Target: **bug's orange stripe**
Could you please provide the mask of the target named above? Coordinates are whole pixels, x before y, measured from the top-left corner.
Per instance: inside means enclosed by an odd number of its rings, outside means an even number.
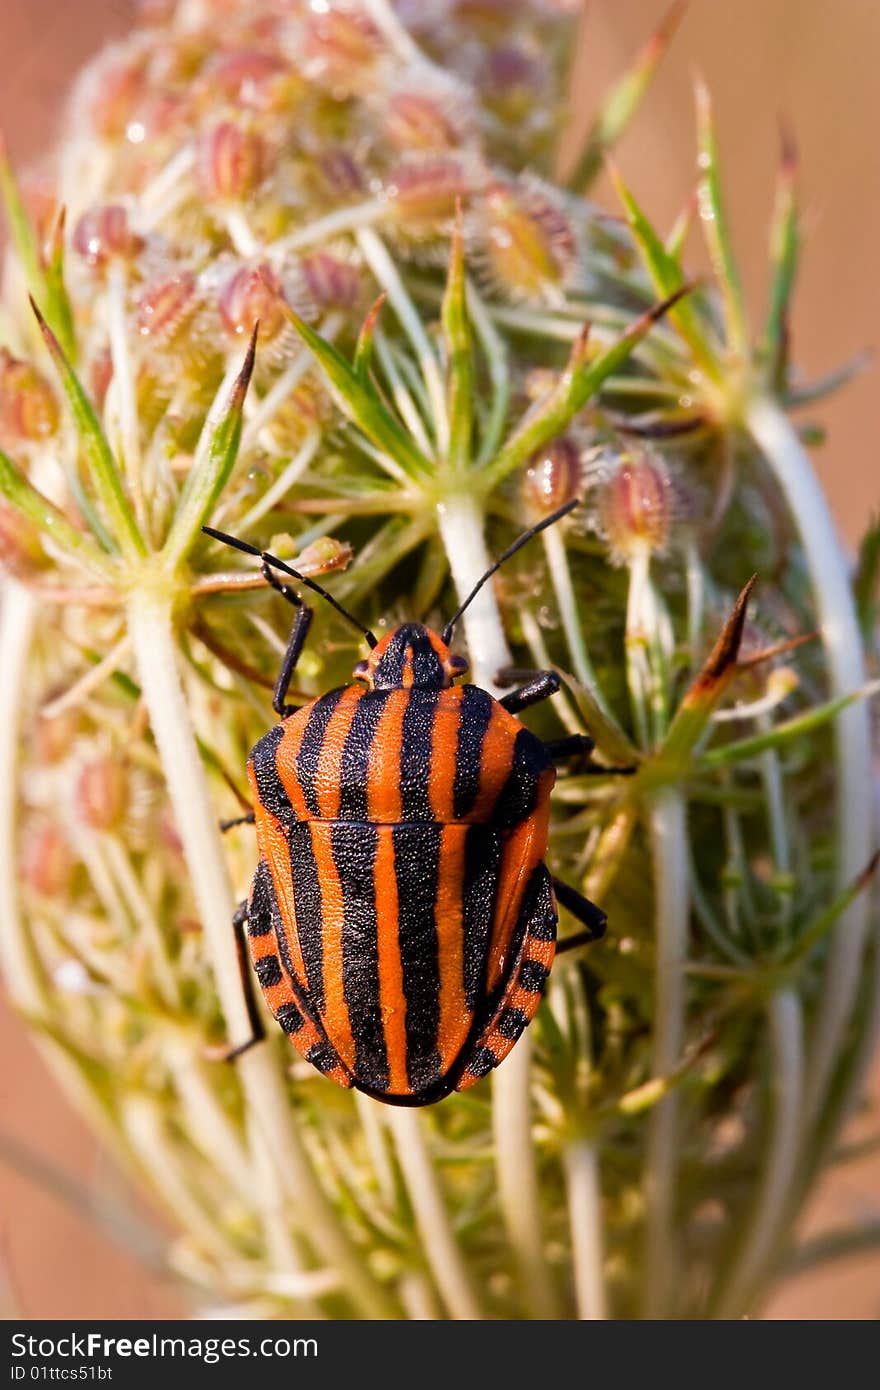
[[[344,900],[342,887],[332,851],[329,826],[313,820],[310,826],[312,846],[321,892],[323,977],[324,987],[324,1004],[321,1021],[334,1048],[347,1067],[353,1068],[355,1063],[355,1050],[348,1011],[343,994],[343,965],[342,934],[344,919]]]
[[[487,987],[492,990],[502,977],[508,958],[511,938],[519,918],[524,893],[534,870],[546,852],[549,818],[549,799],[539,794],[537,808],[531,816],[506,837],[499,873],[499,880],[487,974]]]
[[[454,788],[460,714],[461,691],[458,687],[446,692],[437,705],[434,719],[428,793],[430,806],[435,819],[440,823],[454,820]]]
[[[409,699],[407,691],[399,690],[389,694],[384,712],[378,724],[368,760],[367,783],[368,818],[379,825],[399,821],[401,816],[400,759],[403,720]]]
[[[465,848],[467,831],[458,825],[446,825],[442,833],[439,856],[438,890],[435,911],[438,935],[438,956],[440,987],[438,1036],[437,1043],[441,1058],[441,1069],[445,1072],[452,1064],[463,1044],[471,1021],[464,994],[462,902],[462,891],[465,868]]]
[[[498,797],[511,770],[514,750],[514,739],[511,734],[511,716],[499,705],[494,705],[484,738],[481,753],[481,765],[479,791],[468,819],[478,823],[488,823]]]
[[[282,784],[290,799],[294,814],[299,819],[307,819],[309,814],[302,792],[297,773],[297,759],[311,706],[306,706],[287,721],[284,734],[279,744],[276,756],[276,766]]]
[[[255,801],[257,816],[258,844],[262,855],[268,863],[290,954],[292,967],[297,980],[302,984],[306,983],[307,976],[298,936],[289,845],[287,836],[278,821]]]
[[[407,1094],[410,1090],[407,1073],[406,1008],[399,943],[399,909],[392,833],[389,827],[380,827],[378,834],[374,873],[377,931],[379,994],[389,1071],[389,1091],[394,1094]]]
[[[411,646],[407,646],[405,653],[404,662],[401,675],[401,684],[403,688],[408,690],[412,687],[414,678],[413,651]]]
[[[338,816],[340,799],[339,771],[344,747],[359,700],[364,692],[362,687],[350,686],[344,692],[334,710],[326,730],[320,755],[315,783],[321,817],[331,820]]]

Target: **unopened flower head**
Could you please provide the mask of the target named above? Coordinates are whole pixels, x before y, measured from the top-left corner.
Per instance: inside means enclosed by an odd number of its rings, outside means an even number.
[[[535,454],[529,463],[522,478],[521,492],[529,517],[537,521],[581,494],[583,485],[582,452],[578,441],[570,434],[559,436]]]
[[[594,528],[607,542],[611,559],[617,564],[626,564],[639,554],[664,552],[669,544],[675,524],[681,512],[681,501],[668,464],[658,452],[641,446],[631,446],[616,450],[604,447],[591,452],[587,462],[588,494]]]
[[[555,302],[572,282],[579,260],[577,228],[559,198],[535,179],[511,181],[495,180],[476,203],[472,221],[474,250],[483,262],[489,282],[514,301]]]
[[[73,247],[89,266],[96,269],[105,269],[110,262],[115,260],[130,261],[137,255],[142,245],[142,239],[131,230],[127,210],[119,204],[110,204],[90,209],[79,218],[73,233]]]
[[[30,363],[16,358],[4,348],[0,348],[0,438],[10,444],[20,443],[35,443],[48,438],[56,433],[60,419],[59,406],[55,393],[43,375]]]

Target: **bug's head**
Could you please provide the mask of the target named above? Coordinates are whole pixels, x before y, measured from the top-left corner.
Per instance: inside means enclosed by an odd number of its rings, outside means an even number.
[[[448,688],[455,679],[467,671],[469,665],[463,657],[450,653],[449,648],[434,631],[418,623],[405,623],[396,628],[378,642],[368,658],[357,663],[353,672],[355,678],[363,680],[374,690],[388,690],[402,688],[418,688],[436,690]]]

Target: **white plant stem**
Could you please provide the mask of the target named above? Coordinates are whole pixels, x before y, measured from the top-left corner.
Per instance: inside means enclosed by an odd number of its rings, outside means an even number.
[[[581,1320],[600,1320],[608,1317],[603,1275],[602,1227],[596,1220],[596,1213],[600,1210],[601,1196],[597,1148],[594,1140],[582,1137],[568,1144],[563,1152],[572,1240],[575,1286],[578,1316]]]
[[[24,713],[25,671],[37,609],[37,599],[16,581],[8,580],[3,584],[0,596],[0,783],[4,791],[0,799],[0,882],[4,886],[0,895],[0,950],[7,989],[17,1007],[34,1016],[41,1015],[45,1003],[40,971],[19,918],[19,877],[16,852],[16,837],[18,769]]]
[[[559,611],[575,675],[582,686],[589,691],[598,706],[607,717],[612,717],[600,688],[588,654],[581,624],[564,542],[560,528],[556,525],[544,532],[542,538]]]
[[[352,233],[365,226],[373,226],[389,214],[389,203],[385,200],[377,198],[355,206],[342,207],[301,227],[266,248],[273,263],[277,265],[282,263],[289,252],[300,251],[315,245],[325,245],[334,238],[347,233]]]
[[[440,1187],[425,1142],[422,1116],[409,1109],[390,1107],[388,1123],[393,1134],[404,1179],[429,1265],[438,1289],[451,1315],[459,1320],[480,1320],[482,1313],[460,1249],[454,1236]]]
[[[462,491],[448,496],[438,505],[438,525],[459,600],[464,599],[491,563],[485,544],[483,510],[473,494]],[[499,671],[511,665],[511,656],[504,633],[499,608],[490,580],[465,613],[462,620],[467,639],[472,681],[496,696],[502,694],[495,678]]]
[[[689,918],[689,872],[687,848],[686,801],[678,791],[669,789],[657,793],[650,806],[649,825],[655,894],[655,953],[656,1003],[652,1062],[654,1078],[667,1077],[680,1062],[685,1036],[685,979]],[[649,1124],[645,1180],[646,1232],[645,1314],[650,1317],[662,1316],[677,1278],[674,1230],[675,1177],[678,1160],[678,1122],[679,1098],[674,1090],[655,1106]]]
[[[846,562],[824,495],[796,432],[778,404],[758,398],[749,406],[745,421],[785,496],[801,540],[810,577],[827,664],[831,699],[860,689],[865,679],[862,647]],[[803,1123],[805,1133],[819,1117],[857,994],[868,927],[868,900],[860,894],[841,916],[831,936],[826,975],[808,1051]],[[841,890],[863,871],[873,850],[874,828],[869,711],[865,702],[856,702],[838,716],[835,723],[837,883]]]
[[[358,244],[370,268],[384,291],[415,351],[430,401],[436,436],[436,445],[439,456],[444,459],[448,451],[450,438],[445,386],[436,354],[429,340],[420,315],[408,293],[398,270],[383,241],[373,228],[364,227],[357,234]]]
[[[717,1310],[719,1318],[737,1318],[749,1311],[751,1300],[768,1262],[772,1257],[787,1216],[795,1184],[799,1159],[800,1112],[803,1099],[803,1023],[800,999],[794,988],[785,988],[775,994],[769,1003],[772,1079],[770,1135],[762,1159],[760,1187],[739,1255],[732,1269]]]
[[[234,900],[215,810],[210,797],[178,671],[169,600],[152,593],[148,583],[132,592],[128,606],[129,625],[141,686],[175,814],[230,1042],[236,1044],[247,1040],[252,1033],[231,920]],[[294,1126],[288,1094],[269,1048],[261,1045],[245,1053],[236,1064],[248,1109],[262,1132],[263,1140],[295,1204],[295,1218],[317,1250],[340,1274],[353,1297],[370,1317],[388,1315],[386,1300],[351,1246],[316,1178]]]
[[[493,1097],[492,1118],[500,1203],[522,1275],[529,1318],[556,1320],[561,1316],[545,1257],[539,1198],[539,1185],[532,1145],[532,1108],[529,1083],[532,1060],[531,1040],[526,1033],[493,1075]],[[509,1150],[509,1157],[502,1159],[504,1150]]]
[[[529,1274],[529,1285],[542,1283],[549,1291],[551,1279],[543,1257],[542,1228],[532,1131],[528,1060],[511,1065],[512,1058],[523,1043],[521,1039],[514,1053],[494,1075],[493,1121],[495,1137],[495,1156],[501,1207],[508,1233],[519,1264]],[[450,495],[438,507],[438,525],[459,599],[463,600],[491,563],[485,544],[483,512],[475,496],[464,492]],[[496,695],[501,693],[494,677],[512,663],[492,582],[488,582],[467,610],[462,619],[467,639],[472,682]]]

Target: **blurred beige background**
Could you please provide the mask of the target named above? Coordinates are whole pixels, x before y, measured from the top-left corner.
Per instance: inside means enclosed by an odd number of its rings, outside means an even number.
[[[640,120],[619,149],[618,162],[646,208],[662,227],[671,224],[693,184],[692,74],[700,70],[714,93],[734,233],[755,323],[763,310],[767,226],[778,146],[777,119],[783,113],[795,130],[801,157],[800,185],[809,229],[793,331],[794,354],[809,379],[877,342],[880,313],[880,184],[876,138],[880,125],[880,2],[870,0],[693,0]],[[41,1182],[4,1162],[0,1143],[0,1313],[34,1317],[160,1317],[184,1310],[179,1293],[97,1232]],[[54,138],[69,77],[104,39],[127,32],[135,7],[131,0],[1,0],[0,33],[5,72],[0,87],[0,124],[18,166],[39,154]],[[109,1169],[82,1124],[72,1115],[16,1020],[0,1010],[0,1133],[17,1137],[81,1180],[112,1187]],[[811,415],[827,424],[830,440],[815,455],[843,531],[854,542],[880,501],[877,450],[880,410],[877,367]],[[657,0],[589,0],[575,72],[573,135],[587,122],[598,95],[659,19],[665,6]],[[771,1317],[877,1317],[880,1313],[880,1257],[864,1255],[787,1284],[766,1310]],[[880,1218],[880,1160],[868,1157],[828,1178],[806,1218],[809,1231]]]

